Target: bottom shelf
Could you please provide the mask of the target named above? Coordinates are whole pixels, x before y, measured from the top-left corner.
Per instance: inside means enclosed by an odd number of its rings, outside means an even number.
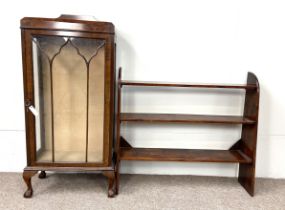
[[[252,159],[239,150],[212,150],[190,149],[172,149],[150,148],[131,148],[121,147],[121,160],[131,160],[154,161],[172,161],[195,162],[215,162],[236,163],[252,163]]]

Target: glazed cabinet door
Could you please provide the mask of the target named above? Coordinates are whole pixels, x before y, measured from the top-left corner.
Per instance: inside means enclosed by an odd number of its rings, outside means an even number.
[[[110,77],[110,66],[109,59],[110,55],[109,39],[89,37],[78,37],[72,36],[36,34],[31,33],[26,38],[29,43],[27,49],[31,51],[30,65],[26,64],[32,75],[32,89],[31,104],[27,107],[29,115],[33,117],[33,128],[34,134],[31,134],[30,139],[33,139],[34,143],[30,144],[30,148],[34,154],[31,161],[37,164],[81,164],[106,165],[109,160],[110,153],[109,148],[110,141],[108,131],[110,128],[105,127],[109,125],[110,109],[110,87],[105,83],[111,79],[105,77]]]

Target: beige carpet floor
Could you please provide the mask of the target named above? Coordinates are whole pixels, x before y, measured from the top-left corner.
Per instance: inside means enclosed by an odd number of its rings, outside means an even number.
[[[30,209],[43,210],[48,209],[55,210],[60,209],[64,210],[81,209],[115,210],[119,209],[126,210],[146,210],[150,209],[161,210],[176,210],[185,209],[189,210],[202,209],[212,210],[219,209],[240,209],[249,210],[253,209],[276,210],[285,210],[285,180],[261,179],[257,179],[255,197],[251,198],[239,184],[236,179],[231,178],[211,177],[179,176],[128,175],[121,175],[121,187],[120,194],[114,198],[107,198],[107,181],[102,175],[96,174],[48,174],[47,178],[42,180],[35,177],[33,178],[34,196],[30,199],[23,199],[23,193],[26,188],[20,173],[0,173],[0,209],[16,210],[17,209]]]

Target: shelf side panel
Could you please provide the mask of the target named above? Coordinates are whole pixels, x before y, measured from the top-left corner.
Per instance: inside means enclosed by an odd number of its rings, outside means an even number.
[[[252,196],[254,195],[255,177],[256,148],[257,140],[258,119],[259,103],[259,96],[260,92],[258,79],[254,74],[249,72],[247,79],[247,84],[256,86],[256,90],[247,90],[246,93],[245,98],[244,113],[244,117],[254,120],[256,123],[252,125],[242,125],[242,136],[241,140],[239,144],[239,149],[253,160],[251,164],[240,164],[239,171],[239,175],[238,179],[241,185],[245,188],[248,193]]]

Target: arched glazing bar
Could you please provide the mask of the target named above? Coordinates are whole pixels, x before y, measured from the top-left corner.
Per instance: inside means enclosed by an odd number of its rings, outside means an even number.
[[[76,46],[78,45],[73,42],[73,40],[83,40],[83,38],[63,37],[62,37],[64,41],[61,45],[60,44],[58,49],[55,53],[51,55],[42,47],[40,42],[38,41],[37,37],[33,37],[32,41],[35,43],[40,52],[47,58],[49,66],[50,82],[50,91],[51,119],[51,135],[52,157],[52,162],[55,162],[55,150],[54,117],[54,104],[53,71],[53,64],[56,57],[61,53],[63,48],[69,44],[74,48],[79,56],[83,59],[86,66],[87,72],[86,71],[87,81],[86,88],[87,92],[86,101],[86,145],[85,158],[85,162],[88,162],[88,141],[89,125],[88,127],[89,121],[89,86],[90,80],[89,76],[90,70],[90,63],[92,62],[93,58],[95,58],[99,51],[99,50],[105,46],[105,40],[96,40],[96,44],[95,51],[89,57],[89,58],[80,51],[80,46]]]
[[[76,49],[77,53],[85,62],[87,70],[87,82],[86,87],[87,91],[86,112],[86,147],[85,158],[85,162],[88,162],[88,148],[89,130],[89,94],[90,74],[90,64],[94,57],[96,57],[96,56],[101,48],[105,45],[105,41],[102,41],[99,45],[95,51],[88,60],[83,54],[82,54],[77,46],[71,41],[70,40],[71,45]]]

